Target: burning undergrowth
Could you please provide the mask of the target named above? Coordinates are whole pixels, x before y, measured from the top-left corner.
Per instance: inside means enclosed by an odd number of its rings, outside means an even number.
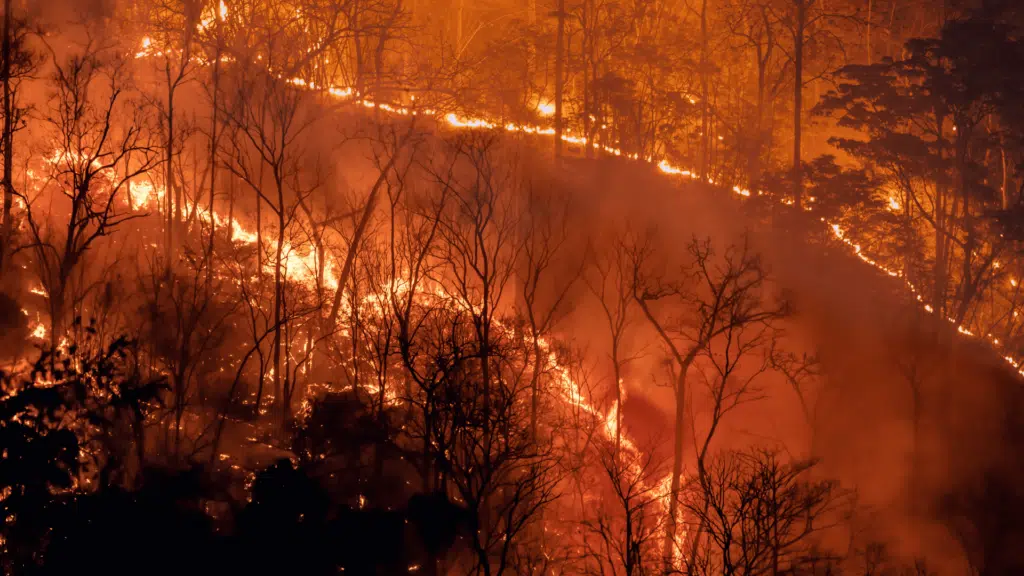
[[[103,516],[170,526],[148,550],[180,545],[237,559],[268,550],[268,565],[308,572],[401,572],[758,573],[848,569],[867,557],[896,566],[922,556],[952,567],[962,552],[973,565],[1013,566],[1017,559],[1001,553],[1014,516],[993,514],[992,493],[1009,494],[1016,462],[1012,354],[988,364],[992,333],[968,340],[991,310],[958,320],[926,303],[916,271],[862,248],[862,224],[906,209],[893,195],[885,208],[863,193],[863,215],[832,197],[830,188],[867,187],[871,179],[836,177],[824,160],[808,167],[817,197],[746,188],[709,169],[707,134],[698,169],[681,169],[660,139],[616,137],[631,124],[616,111],[566,130],[561,106],[540,95],[479,98],[445,89],[399,89],[388,83],[422,62],[392,57],[389,33],[347,35],[356,16],[331,3],[163,3],[102,25],[129,38],[118,44],[86,25],[83,33],[40,37],[45,60],[21,62],[17,103],[39,96],[16,160],[23,165],[4,225],[2,314],[10,371],[4,431],[47,440],[4,457],[5,550],[12,570],[34,563],[55,567],[83,542],[81,527]],[[384,31],[410,22],[400,7],[357,14]],[[97,390],[64,398],[105,349]],[[570,153],[601,160],[551,158],[536,144],[552,137]],[[511,107],[519,97],[532,112],[472,113],[459,105]],[[700,98],[678,91],[665,114],[700,105]],[[156,393],[124,397],[126,382],[159,382]],[[443,63],[433,71],[453,83],[466,71]],[[357,53],[355,79],[346,78],[349,40]],[[377,41],[371,76],[361,52]],[[110,520],[98,533],[128,537]],[[34,485],[22,468],[47,479]],[[26,555],[14,547],[37,541]]]

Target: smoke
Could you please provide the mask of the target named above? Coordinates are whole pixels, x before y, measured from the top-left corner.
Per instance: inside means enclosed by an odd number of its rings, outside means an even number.
[[[951,326],[920,309],[920,304],[895,281],[875,273],[840,248],[823,251],[781,230],[773,234],[766,247],[781,285],[793,295],[797,313],[796,322],[820,357],[823,378],[817,396],[810,445],[812,453],[822,459],[823,471],[856,488],[860,503],[868,513],[862,519],[866,535],[888,543],[896,554],[906,557],[924,556],[944,573],[963,573],[966,555],[978,556],[974,550],[984,541],[1020,532],[1019,495],[990,508],[962,504],[983,498],[989,481],[1019,483],[1021,462],[1019,409],[1021,398],[1019,378],[983,343],[957,335]],[[995,570],[1010,568],[1013,560],[988,552],[986,558],[974,557],[971,562]],[[989,515],[999,515],[1008,524],[996,530]]]
[[[533,160],[525,162],[537,181],[550,183],[570,196],[573,228],[562,273],[572,275],[573,263],[631,233],[656,232],[662,259],[684,261],[687,243],[694,237],[710,237],[718,247],[737,241],[749,227],[778,288],[791,298],[796,314],[785,326],[791,351],[818,354],[822,378],[807,393],[808,412],[786,378],[770,373],[760,379],[764,398],[730,415],[717,448],[761,444],[782,446],[795,458],[820,457],[820,473],[856,490],[861,507],[856,538],[888,541],[901,557],[925,556],[951,574],[962,571],[965,557],[1009,570],[1016,565],[1015,547],[1000,539],[1021,533],[1020,496],[1012,488],[1021,482],[1021,390],[1019,380],[983,345],[957,337],[950,327],[923,313],[898,285],[848,255],[842,246],[823,252],[821,242],[809,243],[785,230],[774,231],[744,213],[743,204],[727,191],[675,183],[638,163],[612,160],[590,161],[568,160],[558,170]],[[672,434],[672,394],[660,344],[645,320],[634,313],[627,334],[625,426],[634,437],[659,439],[665,447]],[[376,172],[365,148],[328,145],[337,127],[326,122],[314,125],[305,141],[307,155],[331,159],[322,193],[329,203],[355,196],[352,206],[339,206],[338,213],[359,205]],[[578,284],[568,298],[569,315],[558,331],[587,353],[596,388],[609,389],[607,329],[592,297]],[[99,18],[110,9],[107,1],[47,0],[34,5],[39,12],[77,20],[83,15]],[[14,326],[20,311],[7,305],[0,313],[3,326]],[[200,100],[199,87],[182,98]]]
[[[1021,533],[1021,495],[1007,488],[1021,482],[1021,389],[1018,377],[984,344],[957,335],[954,329],[922,311],[897,281],[884,277],[849,254],[844,246],[823,247],[824,234],[810,241],[745,215],[742,204],[726,191],[675,183],[630,162],[567,160],[563,181],[582,208],[575,222],[594,247],[639,230],[656,230],[665,259],[682,262],[691,237],[707,237],[723,248],[749,229],[779,290],[791,301],[795,312],[784,328],[790,352],[817,354],[820,375],[805,391],[806,413],[793,386],[779,374],[767,373],[759,380],[764,397],[729,416],[717,448],[763,445],[782,447],[792,458],[820,458],[818,473],[856,491],[857,509],[849,536],[856,547],[875,541],[886,544],[888,553],[907,562],[926,557],[929,569],[943,574],[964,573],[968,564],[1012,571],[1021,564],[1007,538]],[[628,331],[625,426],[634,437],[660,439],[663,457],[668,458],[674,406],[659,341],[641,317],[633,317]],[[609,387],[607,329],[593,299],[580,294],[566,332],[594,358],[599,380]]]

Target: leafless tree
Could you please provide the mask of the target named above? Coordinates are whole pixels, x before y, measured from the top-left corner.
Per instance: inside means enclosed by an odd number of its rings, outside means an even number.
[[[128,181],[152,168],[155,162],[146,125],[138,109],[132,102],[124,62],[110,51],[90,41],[80,51],[55,66],[49,108],[45,121],[56,147],[47,159],[49,174],[47,185],[36,195],[24,198],[30,241],[26,248],[31,250],[40,280],[48,294],[51,326],[50,335],[53,347],[60,341],[68,313],[75,310],[93,285],[77,276],[91,248],[127,221],[138,216],[130,211],[122,195]]]
[[[703,528],[697,554],[688,569],[691,574],[719,574],[754,575],[791,573],[805,568],[817,559],[815,536],[842,521],[850,503],[849,494],[832,481],[815,479],[810,475],[814,462],[783,462],[775,451],[762,449],[740,452],[729,452],[709,460],[702,478],[695,480],[684,501],[686,509]]]
[[[263,229],[262,207],[267,207],[271,213],[274,238],[269,247],[270,256],[268,264],[273,270],[273,312],[269,323],[275,327],[271,351],[275,401],[280,408],[282,421],[288,418],[293,385],[285,371],[290,367],[288,356],[281,354],[290,343],[287,337],[288,324],[281,320],[287,316],[287,263],[297,249],[291,242],[293,230],[301,205],[321,184],[321,174],[315,158],[307,157],[302,136],[317,118],[309,94],[275,77],[258,63],[245,65],[235,82],[232,100],[224,115],[236,130],[230,143],[228,169],[254,192],[257,215],[257,270],[263,271]]]
[[[347,285],[360,247],[369,228],[382,190],[388,190],[392,182],[393,172],[396,178],[404,178],[415,159],[415,146],[417,140],[416,124],[414,120],[403,124],[395,124],[380,127],[373,141],[373,155],[378,174],[362,207],[352,213],[358,215],[338,277],[339,287]],[[324,325],[324,332],[328,333],[333,330],[341,306],[343,291],[339,289],[335,294]]]
[[[769,142],[771,135],[766,116],[776,100],[785,81],[788,63],[784,61],[780,44],[783,28],[772,8],[771,0],[738,0],[729,5],[728,22],[731,34],[738,38],[744,50],[748,50],[753,59],[757,72],[753,143],[748,152],[747,167],[748,186],[752,189],[759,185],[765,149]]]
[[[616,241],[611,247],[600,246],[592,257],[592,271],[586,281],[590,290],[598,300],[608,327],[610,357],[612,368],[613,385],[615,389],[615,444],[616,452],[620,452],[624,394],[623,383],[623,370],[630,359],[623,349],[626,332],[631,323],[630,310],[633,299],[633,274],[628,246],[623,241]]]
[[[479,389],[486,413],[493,387],[493,370],[490,347],[494,337],[492,333],[501,319],[501,307],[511,285],[522,244],[517,233],[521,218],[516,206],[517,198],[523,187],[518,159],[512,151],[500,150],[495,134],[484,132],[470,132],[455,137],[450,143],[452,160],[447,171],[434,173],[439,185],[448,192],[447,210],[440,214],[437,231],[439,242],[435,243],[433,256],[441,263],[432,279],[444,291],[454,307],[464,311],[471,316],[476,338],[480,375]]]
[[[25,127],[25,119],[29,108],[19,97],[22,83],[35,72],[40,63],[40,58],[28,45],[30,30],[27,20],[16,17],[10,0],[4,0],[2,42],[0,49],[0,79],[3,89],[3,129],[0,143],[3,153],[3,218],[0,227],[0,278],[4,278],[9,262],[8,255],[14,251],[14,221],[13,216],[15,191],[14,184],[14,134]]]
[[[712,361],[720,372],[735,370],[737,337],[782,315],[784,311],[768,291],[767,278],[759,258],[751,249],[749,238],[744,237],[740,244],[727,247],[721,256],[715,254],[710,239],[690,241],[688,253],[692,260],[675,270],[659,269],[654,261],[649,236],[635,243],[631,250],[634,299],[661,340],[670,359],[676,403],[670,509],[663,554],[666,570],[670,572],[675,554],[678,514],[678,499],[681,488],[684,444],[690,371],[698,357],[717,358],[712,346],[722,337],[728,342],[721,360]]]
[[[659,481],[664,474],[653,449],[637,449],[622,455],[621,448],[609,441],[598,442],[600,468],[605,476],[600,505],[582,522],[589,534],[585,541],[588,550],[584,573],[635,576],[660,573],[658,542],[665,518],[662,496],[659,489]]]
[[[156,59],[164,92],[163,99],[154,100],[153,104],[159,112],[163,137],[164,188],[165,192],[163,208],[166,224],[165,266],[170,270],[173,265],[181,233],[178,229],[183,221],[185,178],[178,179],[176,173],[176,159],[185,142],[190,127],[175,124],[181,121],[178,98],[180,89],[192,80],[197,66],[193,57],[197,47],[197,30],[202,19],[203,0],[160,0],[151,6],[149,27],[153,34],[146,39],[150,44],[143,49],[151,57]]]
[[[567,298],[582,272],[584,259],[574,262],[569,250],[572,205],[568,198],[560,198],[555,190],[543,189],[533,181],[526,184],[523,220],[522,241],[518,276],[521,299],[521,315],[525,316],[529,340],[532,344],[532,366],[530,370],[531,404],[531,430],[535,437],[538,432],[538,414],[541,408],[542,381],[549,359],[545,354],[541,339],[553,337],[552,331],[568,312],[566,308]]]
[[[795,209],[802,210],[804,180],[802,158],[802,141],[804,126],[804,91],[809,84],[826,76],[845,63],[844,45],[838,33],[840,25],[850,21],[859,10],[858,3],[829,3],[818,0],[786,0],[770,7],[773,18],[782,25],[789,43],[781,46],[788,61],[792,64],[793,97],[792,104],[793,124],[792,191]]]
[[[229,299],[219,299],[215,295],[224,291],[223,280],[212,286],[206,280],[208,267],[214,266],[203,251],[194,256],[187,250],[184,258],[187,268],[177,267],[168,280],[166,270],[155,270],[141,279],[140,292],[147,296],[143,316],[146,320],[145,339],[150,344],[161,371],[167,374],[170,386],[163,445],[165,455],[173,462],[185,462],[208,447],[214,423],[203,418],[202,409],[209,396],[212,382],[219,379],[222,369],[220,358],[226,354],[225,345],[230,333],[230,325],[238,303]],[[215,293],[209,288],[220,288]]]
[[[798,398],[807,425],[812,428],[815,422],[814,397],[815,388],[819,384],[822,373],[822,369],[818,356],[804,352],[799,354],[784,350],[781,346],[777,346],[770,354],[771,369],[784,376]]]

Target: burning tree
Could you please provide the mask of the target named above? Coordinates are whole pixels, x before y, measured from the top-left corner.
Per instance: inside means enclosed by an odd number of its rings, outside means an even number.
[[[88,326],[76,332],[81,338],[68,347],[67,353],[59,351],[42,355],[28,373],[0,373],[3,390],[0,400],[0,484],[3,494],[0,504],[0,512],[3,516],[3,563],[6,570],[21,572],[44,564],[51,531],[66,504],[74,498],[76,492],[87,492],[116,486],[131,487],[144,464],[145,420],[158,401],[158,396],[164,384],[162,378],[145,378],[135,369],[131,343],[122,337],[107,345],[97,342],[95,328]]]
[[[849,502],[848,495],[833,482],[814,479],[810,472],[815,462],[783,462],[774,451],[754,449],[748,452],[733,452],[711,459],[684,498],[685,508],[693,517],[701,541],[687,567],[690,574],[730,574],[745,575],[790,573],[808,568],[822,557],[817,548],[816,535],[841,521]]]
[[[668,265],[654,261],[649,237],[635,243],[631,255],[634,299],[661,340],[671,362],[671,373],[674,379],[675,424],[669,510],[663,554],[666,570],[670,569],[679,551],[677,522],[682,482],[687,403],[690,398],[690,372],[700,358],[706,359],[718,372],[719,377],[712,386],[712,415],[711,426],[698,456],[699,469],[722,416],[729,410],[749,398],[751,379],[741,382],[737,389],[729,379],[743,357],[766,346],[765,338],[772,328],[770,324],[785,315],[785,308],[775,302],[769,291],[768,279],[759,258],[752,252],[749,237],[744,236],[741,244],[729,246],[720,257],[714,253],[711,240],[693,239],[687,249],[692,261],[675,270]]]
[[[29,108],[21,97],[21,88],[25,80],[36,71],[40,63],[39,55],[29,47],[30,28],[27,20],[16,17],[10,0],[5,0],[3,14],[2,45],[0,49],[0,78],[3,88],[3,115],[4,121],[0,148],[3,152],[3,213],[0,225],[0,279],[4,276],[9,264],[9,258],[14,249],[15,220],[14,213],[15,186],[14,181],[14,136],[16,132],[24,129]]]
[[[961,55],[957,41],[997,28],[952,25],[936,42],[915,42],[899,61],[845,70],[844,83],[822,106],[893,149],[848,140],[835,142],[873,166],[850,172],[828,158],[801,164],[804,99],[843,53],[836,48],[844,30],[816,0],[747,0],[626,3],[602,0],[559,0],[546,8],[529,1],[523,38],[519,6],[430,0],[160,0],[128,5],[143,31],[120,45],[89,42],[68,59],[55,53],[50,105],[39,121],[45,151],[27,153],[23,263],[37,272],[50,314],[49,347],[83,363],[90,353],[71,343],[87,329],[69,320],[79,315],[109,321],[91,333],[105,344],[127,325],[138,326],[130,360],[136,372],[168,379],[165,412],[140,403],[116,409],[27,409],[17,402],[63,384],[53,379],[12,387],[6,416],[15,456],[36,459],[18,440],[39,442],[42,456],[24,471],[57,479],[29,487],[16,469],[3,505],[17,506],[20,495],[51,502],[85,490],[82,453],[103,454],[99,484],[129,484],[128,457],[214,471],[230,488],[198,490],[174,503],[204,527],[212,522],[254,571],[263,556],[245,553],[277,545],[274,562],[289,569],[416,572],[531,573],[775,573],[800,571],[842,497],[835,484],[817,479],[809,462],[784,462],[774,450],[722,450],[729,416],[765,394],[761,375],[777,368],[798,388],[816,371],[785,350],[779,323],[788,313],[748,236],[726,243],[695,237],[679,255],[669,235],[640,235],[580,217],[594,197],[563,176],[604,162],[632,175],[626,158],[560,163],[546,175],[546,152],[531,156],[531,138],[556,137],[556,155],[628,157],[707,184],[723,181],[739,195],[789,203],[874,266],[897,277],[901,272],[860,252],[859,233],[843,236],[849,222],[917,235],[933,225],[935,240],[917,241],[902,273],[934,265],[933,311],[1015,332],[1019,286],[1000,261],[1017,241],[1009,207],[1022,124],[1010,97],[1021,93],[1008,76],[981,79],[967,64],[1021,47],[1011,33]],[[653,340],[672,382],[672,461],[631,437],[624,404],[638,349]],[[12,137],[18,123],[21,34],[7,7],[4,28],[4,220],[0,229],[0,273],[19,236]],[[793,194],[740,188],[781,167],[779,116],[793,118]],[[580,278],[587,284],[610,359],[589,356],[588,335],[572,321]],[[135,55],[134,70],[157,78],[136,91],[119,51]],[[989,182],[1001,181],[1000,215],[989,220]],[[406,547],[407,523],[417,524],[423,550]],[[92,432],[84,451],[61,428]],[[10,298],[0,307],[30,317],[35,311]],[[549,102],[545,63],[554,62],[554,103]],[[880,183],[899,188],[887,213]],[[445,530],[425,539],[436,511]],[[1003,302],[983,302],[1004,279]],[[792,107],[778,95],[785,85],[793,89]],[[535,21],[551,7],[551,27]],[[164,247],[147,237],[162,228]]]
[[[83,300],[95,286],[95,271],[85,266],[89,252],[99,240],[110,235],[121,225],[140,215],[131,211],[124,197],[130,180],[150,170],[155,162],[145,118],[133,101],[126,63],[111,49],[89,41],[80,51],[56,65],[51,82],[52,90],[46,122],[51,140],[58,147],[46,160],[47,180],[39,192],[26,198],[26,218],[30,239],[26,247],[34,256],[33,265],[48,296],[51,346],[56,347],[63,336],[69,314],[80,314]]]
[[[264,267],[271,269],[273,282],[271,288],[272,311],[268,320],[273,334],[270,352],[274,399],[284,423],[290,415],[295,382],[290,357],[290,323],[283,321],[289,315],[287,282],[301,264],[296,251],[303,248],[293,245],[295,228],[301,206],[321,185],[321,174],[315,160],[305,155],[303,135],[315,120],[316,107],[308,94],[276,77],[259,63],[244,65],[234,80],[232,104],[224,111],[232,128],[228,169],[253,192],[256,212],[256,269],[262,285]],[[270,228],[275,233],[269,245],[269,258],[265,255],[263,236],[266,231],[263,208],[270,210]],[[314,310],[300,301],[293,301],[289,304],[309,316]]]
[[[581,521],[588,533],[583,542],[587,549],[582,572],[589,574],[623,574],[627,576],[659,573],[662,569],[660,565],[660,539],[665,527],[665,521],[662,490],[659,481],[664,475],[652,449],[636,450],[623,455],[616,443],[605,441],[597,443],[598,460],[608,482],[597,509]]]

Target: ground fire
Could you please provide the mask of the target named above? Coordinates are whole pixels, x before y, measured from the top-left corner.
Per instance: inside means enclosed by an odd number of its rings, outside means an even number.
[[[1022,572],[1024,353],[1021,292],[1024,203],[1024,11],[1010,1],[802,0],[3,0],[0,267],[0,510],[0,556],[5,573],[584,574],[788,575],[1015,574]]]

